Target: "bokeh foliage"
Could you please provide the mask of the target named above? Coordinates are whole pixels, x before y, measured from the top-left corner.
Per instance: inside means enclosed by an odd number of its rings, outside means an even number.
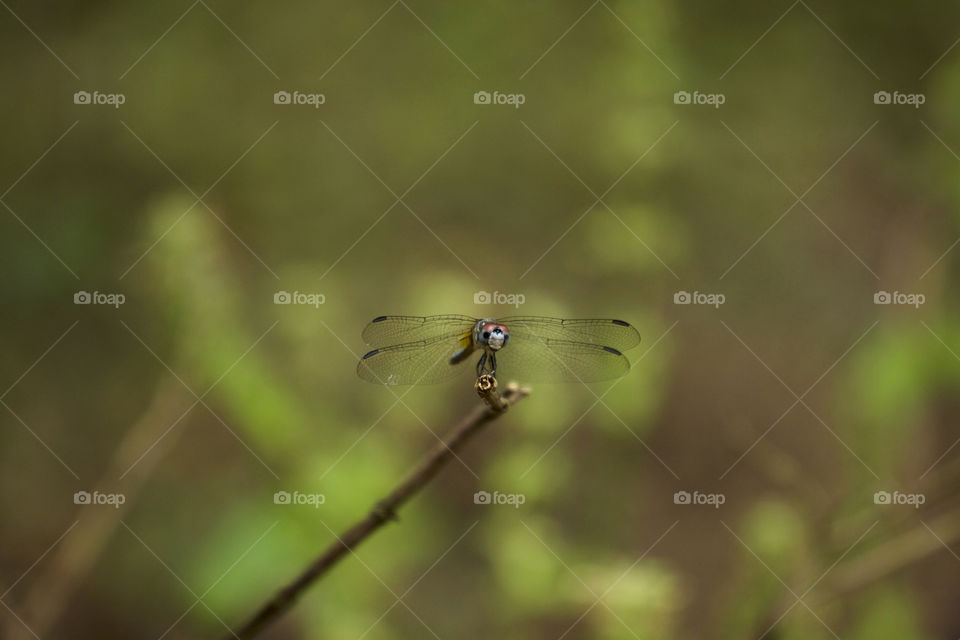
[[[4,347],[1,470],[4,487],[0,569],[5,590],[74,522],[91,517],[70,496],[109,480],[132,498],[90,569],[50,619],[47,637],[160,637],[203,594],[166,637],[214,637],[240,621],[388,490],[475,399],[469,381],[393,394],[353,375],[363,325],[381,313],[504,315],[516,310],[474,305],[477,290],[523,293],[525,314],[627,318],[644,336],[631,374],[613,386],[545,385],[489,429],[387,528],[331,573],[267,636],[278,638],[557,638],[757,637],[772,625],[780,638],[931,638],[957,635],[956,588],[957,433],[960,333],[955,292],[960,251],[945,253],[957,237],[960,53],[951,51],[959,9],[949,6],[649,2],[432,4],[396,3],[134,5],[110,2],[49,6],[13,1],[0,17],[0,59],[8,97],[3,101],[0,210]],[[117,477],[146,450],[120,446],[141,420],[162,442],[140,487]],[[928,496],[921,510],[877,507],[873,492],[896,489]],[[77,290],[124,292],[120,309],[71,304]],[[121,109],[72,104],[80,89],[124,93]],[[876,290],[923,292],[921,308],[873,305]],[[923,92],[923,108],[874,105],[874,91]],[[673,304],[677,290],[724,293],[720,309]],[[273,104],[280,89],[325,93],[321,108]],[[724,93],[721,109],[673,104],[680,90]],[[723,492],[721,508],[675,505],[675,491]],[[473,104],[479,90],[525,94],[520,109]],[[273,305],[277,290],[324,293],[321,307]],[[273,504],[275,491],[324,493],[317,509]],[[524,494],[522,507],[475,505],[477,490]],[[18,611],[54,554],[3,598]],[[149,413],[156,402],[170,404],[177,421]],[[13,14],[63,58],[63,66]],[[810,597],[776,620],[811,585]],[[4,628],[24,632],[5,611]],[[60,343],[19,378],[76,321]]]

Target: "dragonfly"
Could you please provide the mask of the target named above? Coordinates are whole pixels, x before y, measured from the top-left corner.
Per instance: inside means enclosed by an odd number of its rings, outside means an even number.
[[[476,374],[532,382],[595,382],[619,378],[629,371],[630,363],[624,352],[640,344],[639,332],[626,321],[611,319],[565,319],[531,316],[513,316],[496,319],[456,315],[410,316],[388,315],[374,318],[361,333],[364,341],[373,348],[360,359],[357,368],[358,377],[371,382],[388,385],[438,384],[461,374],[472,355],[477,354]]]

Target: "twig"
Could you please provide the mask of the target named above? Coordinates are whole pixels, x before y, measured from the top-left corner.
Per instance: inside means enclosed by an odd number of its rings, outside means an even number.
[[[157,437],[176,420],[188,398],[181,384],[169,378],[160,382],[147,409],[124,436],[114,453],[110,463],[97,483],[85,488],[124,494],[125,502],[115,508],[101,509],[80,506],[78,511],[84,510],[82,518],[77,515],[77,524],[56,548],[49,559],[38,567],[32,584],[17,606],[20,616],[29,622],[30,629],[19,623],[17,618],[8,616],[8,623],[0,625],[0,637],[9,640],[32,640],[37,637],[45,637],[48,630],[54,628],[74,596],[77,589],[85,580],[116,530],[124,513],[132,507],[141,489],[184,432],[182,427],[161,440]],[[138,455],[149,449],[151,454],[131,468]],[[130,472],[122,483],[118,479],[126,471]]]
[[[927,523],[921,520],[921,525],[880,545],[830,572],[816,592],[800,599],[793,593],[783,596],[768,616],[762,619],[762,624],[766,631],[755,630],[750,636],[768,637],[773,626],[800,602],[807,606],[849,601],[848,597],[852,592],[872,586],[892,574],[924,560],[933,555],[946,551],[953,553],[949,545],[960,538],[960,512],[949,512]]]
[[[521,399],[529,394],[529,390],[510,383],[502,395],[496,392],[496,380],[489,376],[483,376],[477,381],[476,390],[486,404],[477,406],[453,429],[445,440],[437,443],[418,466],[385,498],[377,503],[369,513],[335,541],[294,580],[278,592],[240,628],[226,637],[230,639],[244,639],[253,638],[268,625],[293,606],[298,597],[313,583],[332,568],[340,559],[389,521],[396,519],[396,510],[431,480],[461,447],[486,424],[503,414],[511,402]]]
[[[850,592],[873,584],[893,573],[936,554],[946,551],[953,554],[949,545],[960,538],[960,513],[950,512],[929,521],[929,525],[921,520],[921,525],[904,533],[843,566],[838,568],[827,580],[828,587],[827,591],[833,596],[845,595]]]

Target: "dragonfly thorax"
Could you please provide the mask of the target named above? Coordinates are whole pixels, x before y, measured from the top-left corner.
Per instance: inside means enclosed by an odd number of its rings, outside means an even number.
[[[493,351],[497,351],[506,345],[509,340],[509,331],[507,327],[498,323],[489,321],[480,321],[477,325],[474,338],[476,343]]]

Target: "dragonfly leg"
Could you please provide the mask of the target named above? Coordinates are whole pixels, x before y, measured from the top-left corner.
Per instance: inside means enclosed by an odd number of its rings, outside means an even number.
[[[496,368],[496,358],[494,353],[484,352],[477,364],[477,377],[480,378],[481,376],[488,375],[495,378]]]

